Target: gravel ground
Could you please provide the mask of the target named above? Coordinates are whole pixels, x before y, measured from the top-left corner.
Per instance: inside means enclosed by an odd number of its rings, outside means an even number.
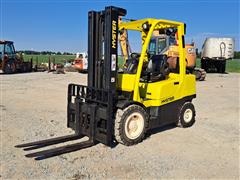
[[[101,144],[82,150],[40,161],[36,161],[25,157],[26,152],[20,149],[13,147],[18,144],[72,133],[72,130],[66,128],[66,122],[67,84],[71,82],[85,84],[87,79],[85,75],[74,73],[68,73],[64,75],[49,74],[45,72],[41,73],[18,74],[12,75],[0,75],[1,85],[0,117],[1,129],[1,172],[0,177],[3,179],[76,179],[91,178],[98,179],[109,178],[134,179],[173,178],[177,179],[194,178],[204,178],[239,179],[239,84],[240,74],[208,74],[205,82],[197,82],[197,98],[194,102],[197,113],[196,122],[193,127],[185,129],[177,128],[171,128],[158,133],[154,133],[142,143],[129,147],[119,145],[112,149]]]

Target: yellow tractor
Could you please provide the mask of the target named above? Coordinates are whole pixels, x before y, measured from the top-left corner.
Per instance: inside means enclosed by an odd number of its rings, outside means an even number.
[[[127,22],[118,23],[119,16],[123,16],[127,13],[125,9],[110,6],[99,12],[94,11],[90,11],[88,17],[88,24],[88,85],[69,84],[68,89],[67,126],[75,131],[75,134],[36,142],[19,145],[16,147],[25,147],[25,151],[40,148],[46,146],[81,138],[85,136],[89,138],[87,141],[32,153],[25,155],[28,157],[34,157],[39,160],[74,151],[91,146],[99,142],[111,147],[119,143],[129,146],[141,142],[145,137],[147,131],[169,124],[175,124],[181,127],[189,127],[193,125],[195,121],[195,110],[192,101],[196,96],[196,82],[194,74],[186,73],[186,56],[184,36],[185,34],[185,23],[161,19],[155,19],[149,18]],[[177,66],[173,68],[169,67],[168,59],[171,58],[163,54],[155,55],[148,54],[148,49],[153,32],[157,30],[169,29],[170,28],[176,28],[179,38],[178,46],[179,62]],[[132,53],[125,66],[121,71],[118,67],[118,35],[124,30],[140,32],[142,43],[142,47],[140,52],[136,53]]]

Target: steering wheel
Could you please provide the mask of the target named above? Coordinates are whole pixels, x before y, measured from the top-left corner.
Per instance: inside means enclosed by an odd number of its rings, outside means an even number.
[[[151,58],[154,54],[149,53],[149,50],[146,50],[146,52],[148,59],[152,59]]]
[[[139,53],[131,53],[130,57],[133,59],[138,59],[139,58],[141,54]],[[147,53],[146,51],[148,59],[150,59],[153,55],[147,51]]]
[[[140,57],[140,53],[131,53],[130,57],[133,59],[138,59]]]

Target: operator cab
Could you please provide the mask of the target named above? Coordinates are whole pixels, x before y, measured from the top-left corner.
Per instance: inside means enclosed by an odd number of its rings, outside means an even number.
[[[169,69],[169,61],[171,66],[172,64],[172,58],[167,55],[167,52],[169,48],[169,46],[177,44],[176,37],[177,28],[165,28],[167,29],[162,29],[154,32],[151,39],[150,40],[147,52],[147,58],[148,60],[144,63],[142,67],[142,71],[140,80],[143,82],[154,82],[166,79],[166,77],[170,72],[179,72],[179,70],[174,69],[170,67]],[[138,65],[139,59],[141,55],[140,53],[131,53],[130,57],[127,59],[123,67],[123,73],[130,74],[136,74],[137,72]],[[175,60],[173,61],[177,61],[179,60]]]
[[[15,49],[12,41],[1,41],[0,39],[0,58],[2,59],[4,55],[6,55],[10,58],[14,58],[15,54]]]
[[[168,62],[168,58],[171,58],[166,55],[167,50],[168,50],[170,45],[175,45],[176,43],[176,36],[175,38],[176,29],[171,28],[169,29],[164,29],[157,32],[161,35],[156,36],[156,32],[153,34],[148,47],[147,54],[147,61],[144,62],[142,67],[142,71],[140,81],[145,82],[154,82],[166,79],[166,77],[170,72],[170,68],[168,68],[169,63]],[[123,73],[130,74],[136,74],[137,72],[138,65],[139,59],[141,55],[140,53],[131,53],[130,57],[127,59],[123,67]]]
[[[1,44],[0,42],[0,61],[2,61],[4,52],[4,44]]]
[[[130,58],[126,60],[126,61],[123,66],[123,73],[130,74],[136,74],[139,60],[140,54],[141,53],[131,53]]]
[[[142,69],[141,77],[140,81],[145,82],[155,82],[157,81],[164,80],[167,74],[169,74],[168,65],[167,61],[168,57],[165,55],[150,55],[149,58],[148,62],[144,63]],[[128,74],[136,74],[137,71],[140,54],[135,53],[131,53],[131,58],[126,60],[126,62],[124,65],[123,69],[123,73]]]
[[[160,31],[156,31],[154,32],[149,44],[148,51],[151,54],[164,54],[169,48],[169,46],[176,45],[177,45],[177,40],[176,34],[177,30],[174,28],[168,28],[170,29],[165,29]]]
[[[1,62],[5,59],[3,58],[14,59],[15,57],[15,51],[14,46],[12,41],[10,41],[0,40],[0,63],[3,63]]]

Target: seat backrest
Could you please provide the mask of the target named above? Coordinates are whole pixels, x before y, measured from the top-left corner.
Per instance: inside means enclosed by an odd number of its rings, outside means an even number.
[[[148,72],[157,73],[161,73],[162,67],[164,67],[165,62],[166,64],[167,59],[166,55],[153,55],[149,61],[147,69]]]
[[[137,70],[138,64],[138,60],[136,59],[127,59],[127,61],[126,61],[124,69],[123,68],[124,73],[131,74],[135,74]]]

